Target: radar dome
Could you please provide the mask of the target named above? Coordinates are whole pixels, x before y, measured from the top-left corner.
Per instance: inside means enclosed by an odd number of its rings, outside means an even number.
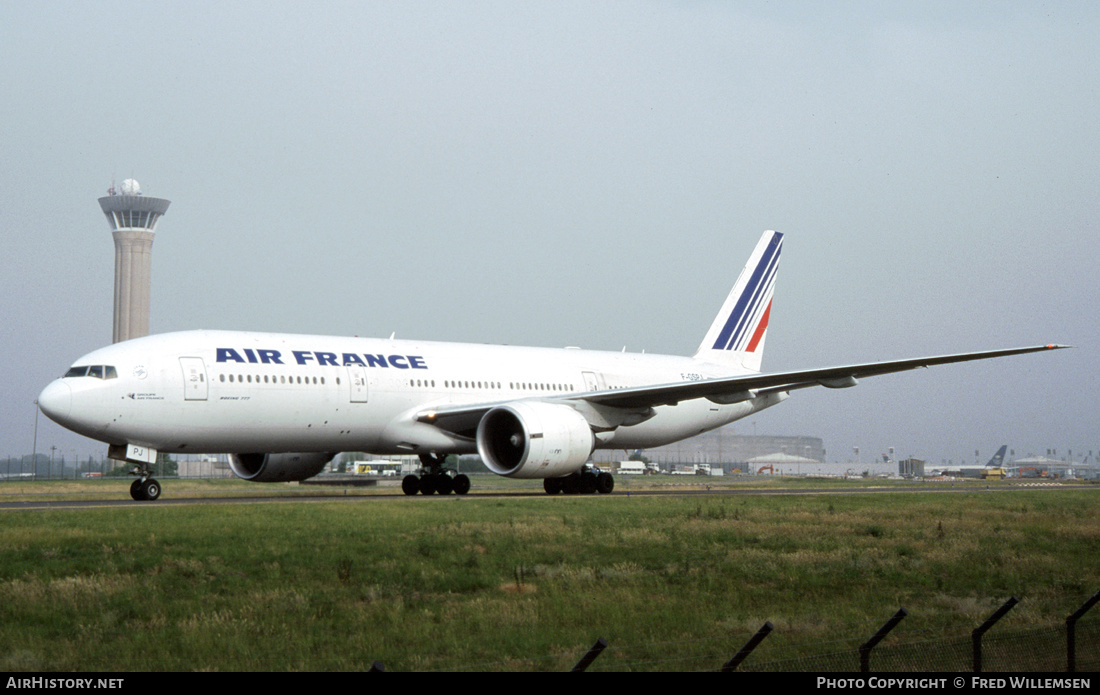
[[[123,195],[141,195],[140,184],[134,179],[126,179],[121,184],[120,188]]]

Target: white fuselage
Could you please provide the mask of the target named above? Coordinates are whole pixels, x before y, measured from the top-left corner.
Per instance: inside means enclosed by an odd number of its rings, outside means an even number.
[[[469,453],[478,450],[473,440],[417,420],[416,415],[426,409],[473,403],[505,403],[526,400],[560,400],[564,395],[697,380],[737,374],[739,370],[686,357],[580,350],[228,331],[191,331],[144,337],[99,349],[77,360],[70,376],[52,382],[39,398],[44,412],[61,424],[88,437],[114,445],[139,445],[165,452],[223,453],[360,451],[379,454],[422,452]],[[655,407],[656,414],[640,424],[618,427],[597,438],[596,447],[632,449],[659,446],[704,432],[780,402],[787,394],[776,394],[722,406],[704,398]],[[80,374],[80,367],[93,368],[91,374]]]

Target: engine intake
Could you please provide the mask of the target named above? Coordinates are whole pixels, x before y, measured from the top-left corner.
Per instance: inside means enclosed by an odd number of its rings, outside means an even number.
[[[595,441],[591,428],[585,417],[569,406],[540,402],[523,401],[493,408],[483,416],[478,426],[476,438],[478,451],[484,463],[493,473],[514,478],[547,478],[563,476],[575,472],[583,466],[594,449]]]
[[[254,482],[281,482],[305,480],[318,474],[334,457],[335,453],[284,453],[276,454],[248,453],[248,454],[230,454],[230,468],[237,477]]]

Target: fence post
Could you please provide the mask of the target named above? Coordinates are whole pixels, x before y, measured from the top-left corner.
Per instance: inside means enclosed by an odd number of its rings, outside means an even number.
[[[1066,620],[1067,650],[1067,670],[1071,673],[1075,673],[1076,659],[1075,636],[1075,626],[1077,621],[1100,600],[1100,591],[1098,591],[1070,616]]]
[[[981,642],[983,634],[988,630],[1019,602],[1019,598],[1012,597],[1003,605],[981,625],[972,632],[973,652],[973,672],[980,673],[982,657],[981,650]]]
[[[733,672],[739,665],[773,629],[773,624],[767,621],[743,647],[738,651],[736,655],[721,668],[721,672]]]
[[[602,652],[608,645],[605,639],[601,637],[597,641],[571,670],[571,672],[584,672],[588,667]]]
[[[860,659],[860,670],[865,673],[869,671],[869,658],[871,650],[891,631],[907,616],[907,612],[904,608],[900,608],[888,622],[884,625],[865,643],[859,647]]]

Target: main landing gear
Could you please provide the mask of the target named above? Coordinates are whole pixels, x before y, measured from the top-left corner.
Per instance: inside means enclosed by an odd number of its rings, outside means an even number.
[[[406,475],[402,481],[402,489],[405,494],[411,496],[420,493],[426,495],[436,494],[445,495],[451,494],[466,495],[471,487],[469,477],[444,468],[445,457],[437,454],[419,454],[423,468],[420,475]]]
[[[614,487],[614,478],[610,473],[601,471],[593,466],[586,466],[585,468],[568,476],[556,478],[544,478],[544,489],[547,494],[553,495],[561,493],[568,494],[591,494],[595,493],[610,494]]]

